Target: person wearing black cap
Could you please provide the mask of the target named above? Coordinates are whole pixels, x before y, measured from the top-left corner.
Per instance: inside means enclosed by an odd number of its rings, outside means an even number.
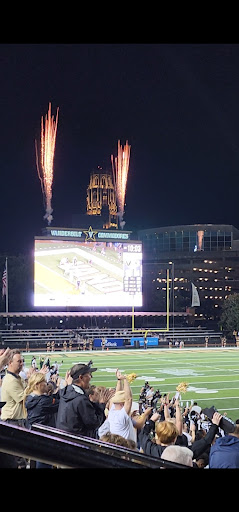
[[[92,362],[88,364],[75,364],[70,371],[70,376],[72,379],[72,383],[59,391],[60,401],[57,415],[56,428],[81,436],[85,436],[93,438],[97,438],[97,431],[99,426],[104,422],[105,418],[104,409],[105,411],[105,404],[108,402],[115,392],[115,390],[103,389],[99,397],[99,402],[91,402],[86,393],[90,385],[92,374],[98,369],[91,366]]]

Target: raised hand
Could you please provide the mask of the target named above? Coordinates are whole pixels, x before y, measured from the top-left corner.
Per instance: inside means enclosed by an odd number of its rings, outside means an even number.
[[[5,349],[0,349],[0,370],[1,370],[8,364],[10,356],[11,350],[9,347]]]

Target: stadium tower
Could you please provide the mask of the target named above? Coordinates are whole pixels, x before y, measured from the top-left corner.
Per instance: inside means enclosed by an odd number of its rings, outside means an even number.
[[[87,206],[87,215],[97,216],[101,216],[103,223],[103,229],[118,228],[118,221],[116,199],[116,193],[115,188],[113,182],[113,178],[112,173],[108,171],[104,172],[102,168],[98,165],[97,171],[93,171],[90,176],[90,182],[87,188],[87,196],[86,200]]]

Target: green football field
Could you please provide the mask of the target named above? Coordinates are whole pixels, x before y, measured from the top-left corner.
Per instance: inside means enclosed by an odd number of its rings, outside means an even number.
[[[225,413],[234,421],[239,418],[239,349],[235,348],[229,349],[217,348],[213,349],[177,349],[119,350],[75,352],[60,352],[48,353],[52,364],[56,361],[61,364],[60,369],[60,374],[63,378],[66,372],[77,362],[87,363],[92,358],[93,366],[98,368],[98,371],[93,373],[91,384],[102,385],[113,388],[116,384],[115,371],[118,367],[124,374],[136,373],[137,377],[131,384],[134,401],[138,401],[140,389],[146,380],[155,390],[159,389],[162,394],[170,392],[170,397],[174,396],[177,385],[182,382],[188,382],[187,392],[181,395],[182,405],[186,405],[187,400],[191,405],[191,400],[196,401],[202,408],[214,406],[221,414]],[[26,368],[31,365],[32,353],[24,354]],[[40,354],[35,354],[38,366]]]

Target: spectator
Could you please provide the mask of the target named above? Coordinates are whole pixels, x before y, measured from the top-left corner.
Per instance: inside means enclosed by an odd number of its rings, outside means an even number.
[[[175,443],[182,446],[188,446],[188,441],[187,436],[184,435],[183,430],[183,419],[180,407],[179,400],[180,399],[176,399],[173,403],[171,407],[173,416],[170,416],[168,405],[166,401],[165,400],[164,407],[164,416],[165,420],[175,422],[178,432],[177,438]]]
[[[212,419],[212,423],[207,433],[200,439],[193,442],[190,448],[193,452],[193,458],[196,460],[205,452],[209,454],[211,449],[212,443],[214,442],[216,434],[218,433],[218,427],[220,423],[222,416],[219,412],[214,412]]]
[[[209,456],[207,452],[205,452],[201,454],[195,461],[198,467],[199,468],[203,469],[207,467],[209,467]]]
[[[188,447],[192,445],[192,440],[193,438],[190,432],[189,433],[189,428],[187,423],[185,422],[187,421],[183,421],[183,432],[181,433],[187,437],[188,443]]]
[[[37,357],[33,356],[31,361],[31,365],[35,370],[37,366],[36,358]]]
[[[138,444],[138,433],[143,427],[147,418],[151,414],[152,410],[151,408],[147,408],[143,413],[139,414],[139,404],[132,402],[132,393],[126,377],[121,375],[121,373],[117,368],[116,372],[117,380],[116,389],[115,387],[116,399],[114,395],[109,404],[109,410],[118,411],[113,413],[113,422],[111,414],[111,424],[108,415],[109,412],[106,408],[105,413],[107,417],[103,424],[98,428],[98,435],[100,439],[109,432],[112,433],[111,429],[121,430],[125,434],[122,436],[129,440],[131,439],[133,443]],[[131,406],[129,413],[126,413],[125,404],[125,394],[122,386],[127,389],[130,397],[130,401],[128,405]],[[93,397],[99,388],[91,386],[91,397]],[[117,397],[120,397],[120,400],[124,399],[121,404],[115,404],[115,398],[117,401]],[[130,438],[126,437],[129,433]]]
[[[1,420],[21,426],[25,426],[26,412],[23,403],[25,384],[23,380],[19,375],[22,369],[23,365],[23,359],[19,350],[13,349],[10,354],[9,359],[6,375],[3,379],[2,385],[1,396],[2,400],[6,402],[2,409],[1,416]]]
[[[23,402],[26,383],[19,375],[23,366],[23,360],[20,350],[14,349],[10,352],[8,365],[6,374],[3,379],[1,394],[1,399],[6,402],[1,411],[1,420],[21,427],[26,427],[26,420],[27,414]],[[18,464],[18,468],[26,468],[27,461],[25,459],[16,457],[16,460]],[[40,372],[45,373],[45,368],[43,367]]]
[[[29,379],[28,384],[25,390],[23,402],[27,412],[27,425],[30,429],[34,423],[39,423],[41,424],[55,427],[55,421],[60,399],[55,395],[48,395],[48,385],[44,374],[37,372],[38,373],[33,373]],[[53,466],[36,460],[36,469],[45,468],[52,468]]]
[[[218,469],[227,468],[239,468],[239,425],[236,424],[233,432],[222,437],[217,438],[210,450],[209,461],[209,468],[220,468]]]
[[[164,450],[168,445],[175,444],[178,434],[178,430],[174,422],[165,420],[158,422],[155,428],[155,421],[158,421],[159,415],[157,412],[152,415],[150,420],[146,421],[146,423],[144,427],[139,434],[139,438],[140,446],[143,452],[147,455],[151,455],[155,457],[161,457]],[[156,435],[156,442],[150,439],[149,433],[155,429]]]
[[[175,445],[168,445],[164,450],[161,456],[161,459],[168,461],[179,463],[186,466],[193,467],[193,463],[192,456],[193,458],[193,453],[188,447]]]
[[[48,394],[48,387],[49,385],[46,381],[45,375],[39,372],[32,374],[28,382],[28,384],[24,392],[24,396],[23,403],[27,413],[27,425],[30,429],[33,423],[38,423],[46,425],[55,427],[55,413],[57,412],[59,404],[59,397],[55,394]]]
[[[133,450],[137,450],[137,447],[135,442],[131,440],[127,439],[124,438],[124,437],[117,434],[112,434],[109,432],[100,437],[100,440],[104,442],[110,443],[115,445],[119,445]]]
[[[63,430],[79,435],[97,438],[97,429],[105,421],[105,405],[115,392],[114,390],[104,389],[100,392],[98,402],[92,402],[87,395],[87,391],[89,387],[92,376],[92,372],[94,372],[98,369],[84,364],[75,364],[70,371],[70,377],[73,384],[69,384],[69,380],[67,386],[59,391],[60,401],[57,416],[56,427]]]
[[[98,402],[99,398],[100,391],[102,390],[102,387],[98,387],[95,385],[91,385],[87,391],[86,389],[86,393],[90,400],[90,401],[94,402]],[[106,389],[105,387],[104,389]]]
[[[0,452],[0,468],[4,468],[15,469],[18,467],[17,459],[13,456],[5,453]],[[9,347],[6,349],[0,349],[0,371],[4,370],[5,366],[8,365],[11,354],[11,350]]]
[[[132,399],[132,392],[126,376],[121,374],[118,368],[116,371],[117,382],[116,391],[111,401],[111,405],[109,411],[108,417],[107,419],[109,423],[109,430],[112,434],[116,434],[120,435],[126,439],[130,439],[136,442],[137,440],[136,431],[135,431],[131,417]],[[121,389],[121,383],[123,383],[123,389]]]
[[[178,434],[178,430],[175,424],[171,420],[167,421],[158,422],[155,428],[155,423],[158,419],[159,415],[158,413],[154,413],[148,422],[146,422],[145,426],[139,434],[140,446],[145,454],[160,457],[166,445],[175,444]],[[222,417],[218,412],[215,412],[212,418],[212,423],[210,428],[206,435],[201,439],[197,441],[194,441],[190,447],[193,453],[193,459],[197,459],[203,453],[208,450],[209,452],[215,436],[218,431],[218,426]],[[156,436],[156,443],[150,439],[149,434],[155,430]]]
[[[35,369],[34,369],[32,365],[31,368],[26,368],[25,363],[25,361],[23,357],[23,362],[21,371],[19,372],[19,376],[25,381],[27,381],[28,378]]]

